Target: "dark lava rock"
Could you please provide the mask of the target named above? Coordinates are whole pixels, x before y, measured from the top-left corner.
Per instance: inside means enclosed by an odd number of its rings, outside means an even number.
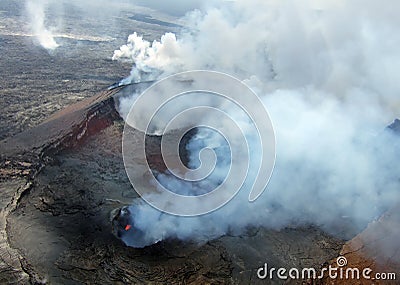
[[[257,279],[256,270],[266,262],[270,262],[272,266],[287,267],[317,266],[337,256],[344,242],[330,236],[315,228],[287,229],[279,231],[268,229],[252,229],[239,236],[227,236],[202,244],[173,240],[165,240],[144,249],[129,248],[112,233],[111,212],[130,204],[137,196],[126,175],[122,158],[121,141],[123,125],[115,109],[114,97],[116,93],[127,91],[122,87],[106,91],[94,97],[65,109],[37,127],[1,142],[3,178],[0,182],[2,193],[0,223],[0,257],[1,283],[96,284],[256,284],[265,282]],[[147,154],[155,170],[163,171],[159,150],[160,137],[153,137],[148,139],[149,149]],[[272,280],[272,284],[281,284],[281,280]],[[31,170],[25,176],[23,170]]]

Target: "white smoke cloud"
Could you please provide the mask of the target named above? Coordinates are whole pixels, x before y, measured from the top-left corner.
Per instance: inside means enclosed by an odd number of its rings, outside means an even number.
[[[27,0],[25,5],[26,9],[29,19],[29,23],[31,31],[37,39],[42,47],[48,50],[52,50],[56,49],[59,45],[56,41],[52,32],[46,25],[46,18],[45,11],[48,5],[48,1],[44,0]]]
[[[163,70],[170,65],[176,65],[179,58],[180,50],[179,44],[177,42],[175,34],[171,33],[167,33],[163,35],[160,41],[155,41],[151,43],[145,40],[135,32],[135,33],[129,36],[128,39],[127,44],[120,47],[120,49],[115,51],[112,60],[120,60],[133,61],[135,65],[131,72],[130,76],[121,83],[128,83],[133,81],[138,82],[145,80],[154,80],[159,74],[158,70]]]
[[[148,43],[136,33],[130,36],[127,44],[114,52],[115,60],[131,60],[134,64],[129,81],[139,81],[144,73],[155,77],[192,69],[211,69],[229,73],[243,80],[258,92],[269,111],[275,126],[277,145],[277,158],[275,171],[265,193],[255,203],[247,203],[248,191],[242,191],[226,206],[205,216],[185,218],[162,214],[146,204],[131,205],[136,227],[145,233],[143,245],[170,237],[185,239],[207,240],[231,232],[239,232],[250,226],[262,226],[276,228],[295,225],[313,224],[333,232],[338,225],[343,229],[345,221],[352,230],[359,230],[399,200],[398,181],[398,144],[392,134],[383,131],[384,127],[398,115],[400,87],[397,83],[398,68],[400,64],[400,36],[398,32],[400,3],[393,1],[382,6],[373,1],[282,1],[238,0],[226,5],[221,5],[203,12],[196,11],[186,16],[190,24],[189,30],[178,35],[166,34],[158,41]],[[218,136],[213,137],[207,130],[201,130],[189,145],[192,162],[196,162],[199,149],[204,146],[196,138],[207,137],[216,145],[215,151],[224,157],[226,149]],[[162,175],[163,182],[177,188],[184,186]],[[124,237],[128,244],[136,246],[135,235]],[[250,167],[249,180],[256,175]],[[217,183],[222,177],[218,177],[209,184]]]

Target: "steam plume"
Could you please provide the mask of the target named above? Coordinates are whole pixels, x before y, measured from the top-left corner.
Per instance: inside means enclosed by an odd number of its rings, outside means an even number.
[[[28,0],[26,3],[26,11],[27,11],[30,23],[29,23],[33,34],[34,34],[42,47],[48,50],[54,50],[59,46],[54,37],[52,33],[45,25],[45,21],[46,19],[45,15],[45,11],[48,2],[45,0]]]
[[[194,11],[186,16],[190,23],[189,31],[176,35],[169,33],[151,44],[135,33],[129,37],[128,43],[114,53],[114,59],[131,60],[134,64],[129,81],[139,81],[143,75],[157,77],[192,69],[211,69],[235,75],[257,91],[269,111],[275,127],[277,142],[277,158],[275,171],[266,192],[255,203],[247,203],[248,191],[242,191],[226,206],[205,216],[185,218],[162,214],[146,204],[138,203],[131,206],[130,211],[134,214],[135,226],[145,233],[143,246],[167,238],[206,240],[231,232],[241,232],[249,226],[261,226],[275,228],[312,224],[332,232],[346,224],[354,231],[359,231],[397,201],[399,196],[398,186],[398,144],[392,133],[382,130],[398,114],[400,89],[396,78],[400,64],[400,36],[398,32],[400,4],[395,1],[381,5],[374,1],[284,1],[239,0],[212,8],[204,12]],[[213,149],[222,157],[227,157],[226,148],[221,138],[207,130],[201,130],[188,145],[193,166],[198,160],[198,153],[205,143],[213,145]],[[187,187],[166,175],[159,178],[165,183],[183,191]],[[135,246],[135,237],[126,235],[126,243]],[[224,177],[214,177],[210,184],[216,184]],[[124,101],[123,116],[131,102]],[[255,175],[250,168],[250,179]],[[225,168],[223,162],[218,167]]]

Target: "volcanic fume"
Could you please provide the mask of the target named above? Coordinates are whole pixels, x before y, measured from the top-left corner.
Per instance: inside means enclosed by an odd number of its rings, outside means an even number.
[[[400,4],[395,1],[381,5],[375,1],[284,1],[239,0],[217,4],[203,12],[193,11],[184,16],[188,26],[178,34],[166,33],[159,41],[149,42],[136,32],[129,36],[127,44],[114,52],[113,60],[131,60],[133,64],[131,75],[124,82],[163,78],[173,73],[196,69],[209,69],[227,73],[241,79],[260,96],[270,115],[275,128],[277,152],[275,169],[266,191],[253,203],[248,203],[249,185],[256,175],[251,158],[247,180],[238,195],[224,207],[205,215],[194,217],[179,217],[162,213],[145,203],[135,201],[125,213],[131,215],[136,227],[142,234],[140,244],[135,241],[135,236],[128,232],[121,237],[128,245],[142,247],[167,238],[189,239],[203,242],[228,233],[240,233],[249,227],[264,227],[278,229],[290,226],[314,225],[334,234],[347,234],[357,232],[398,202],[398,159],[399,151],[396,136],[385,128],[398,114],[400,89],[397,79],[400,57],[398,51],[400,36],[398,32]],[[212,148],[220,159],[217,164],[215,173],[203,182],[210,186],[218,185],[223,180],[229,166],[230,149],[219,134],[208,129],[200,129],[187,145],[190,167],[197,168],[200,150],[206,147]],[[183,194],[190,189],[186,182],[177,180],[172,176],[160,173],[158,180]],[[220,101],[211,103],[237,117],[244,129],[253,124],[237,110]],[[119,113],[126,118],[132,104],[139,94],[133,94],[130,98],[120,99]],[[247,137],[250,148],[256,151],[259,144],[250,132]],[[199,94],[199,102],[210,101]],[[187,103],[180,101],[181,107]]]
[[[45,10],[47,5],[48,1],[44,0],[26,0],[25,6],[28,17],[30,24],[31,31],[38,41],[40,45],[44,48],[48,50],[52,50],[56,49],[59,45],[56,41],[53,34],[51,30],[47,28],[45,24],[46,18]]]

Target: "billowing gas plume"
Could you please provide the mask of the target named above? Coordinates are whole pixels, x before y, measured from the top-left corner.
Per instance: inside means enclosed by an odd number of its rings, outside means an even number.
[[[400,4],[395,1],[381,5],[375,1],[291,1],[237,0],[210,8],[204,12],[194,11],[185,16],[189,24],[188,29],[179,34],[166,33],[159,41],[148,42],[135,33],[130,36],[127,44],[114,52],[113,59],[130,60],[134,63],[129,81],[139,81],[145,78],[155,79],[178,72],[195,69],[210,69],[231,74],[242,80],[257,92],[268,110],[275,127],[277,148],[276,167],[266,191],[255,203],[249,203],[247,183],[232,201],[217,211],[199,217],[178,217],[161,213],[145,203],[136,203],[130,207],[136,226],[144,235],[144,242],[140,246],[147,245],[166,238],[193,239],[202,241],[218,237],[229,232],[238,233],[250,226],[277,228],[312,224],[339,235],[338,229],[357,232],[399,200],[398,138],[384,128],[398,115],[400,88],[396,80],[400,63],[400,36],[398,32]],[[200,149],[209,144],[220,157],[230,157],[222,137],[207,130],[200,130],[188,145],[192,166],[196,167]],[[167,175],[160,175],[159,180],[184,193],[187,185],[176,181]],[[125,118],[130,105],[137,95],[126,101],[119,107]],[[210,185],[218,184],[226,172],[222,171],[211,177]],[[126,243],[135,246],[135,235],[125,235]],[[248,181],[257,175],[250,166]],[[249,135],[249,145],[257,144]],[[226,168],[226,160],[218,166]]]

